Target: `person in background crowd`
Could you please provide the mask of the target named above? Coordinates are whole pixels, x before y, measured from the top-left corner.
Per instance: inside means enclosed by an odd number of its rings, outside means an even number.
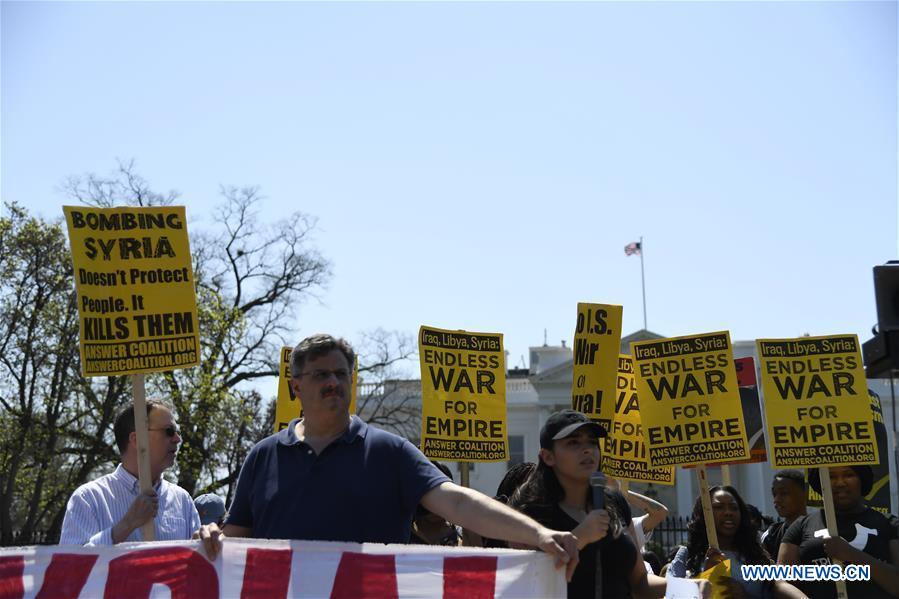
[[[630,490],[622,495],[628,504],[637,506],[647,512],[645,515],[630,519],[632,523],[627,530],[635,544],[639,553],[642,555],[647,541],[652,535],[652,530],[667,517],[668,511],[666,506],[650,498]],[[652,564],[643,559],[648,573],[658,573],[659,569],[653,569]],[[614,488],[620,488],[616,480]]]
[[[653,551],[642,551],[642,558],[645,564],[649,566],[648,572],[659,575],[661,570],[662,565],[660,560],[657,554]]]
[[[872,489],[873,473],[869,466],[831,467],[829,471],[839,537],[828,536],[823,510],[798,518],[785,533],[779,549],[778,562],[782,564],[829,564],[836,560],[849,564],[866,564],[870,566],[870,581],[846,581],[849,599],[866,598],[876,599],[899,596],[899,541],[894,528],[886,517],[865,505],[864,496]],[[824,581],[803,581],[795,584],[814,599],[837,598],[836,583]],[[821,494],[820,474],[817,467],[809,472],[809,485]]]
[[[783,521],[774,523],[762,534],[761,541],[769,556],[776,560],[780,544],[785,533],[791,524],[799,518],[807,514],[807,487],[805,477],[801,471],[792,469],[778,471],[774,476],[771,489],[775,509]]]
[[[536,468],[535,462],[522,462],[509,469],[498,486],[495,498],[503,503],[508,504],[511,498],[517,490],[528,478]]]
[[[508,505],[510,499],[514,493],[525,481],[537,465],[532,462],[522,462],[509,469],[499,484],[494,499]],[[463,546],[469,546],[495,548],[510,548],[507,542],[498,539],[483,538],[469,530],[463,530]]]
[[[677,545],[669,550],[666,556],[666,561],[662,566],[659,571],[659,575],[663,577],[667,576],[667,571],[677,554],[684,545]]]
[[[761,539],[761,534],[765,529],[763,522],[763,517],[759,509],[755,505],[746,503],[746,507],[749,514],[751,527],[756,531],[757,536]]]
[[[535,470],[513,496],[511,504],[550,528],[571,530],[576,535],[581,553],[580,562],[568,586],[568,598],[649,596],[662,597],[665,591],[665,580],[648,574],[632,540],[625,532],[627,525],[618,511],[626,503],[618,491],[606,489],[606,509],[593,509],[589,477],[600,467],[599,439],[606,434],[606,430],[577,411],[563,410],[550,416],[541,430],[539,458]],[[597,550],[601,558],[602,580],[596,581]]]
[[[137,436],[135,430],[134,407],[130,405],[121,411],[115,419],[113,432],[122,461],[113,472],[77,488],[68,501],[61,531],[60,545],[110,545],[127,541],[140,541],[144,539],[140,527],[154,518],[155,540],[187,540],[200,526],[200,519],[191,496],[183,489],[162,478],[162,473],[174,464],[181,438],[170,406],[162,401],[150,399],[146,402],[149,436],[149,451],[152,488],[142,493],[138,477]]]
[[[213,524],[221,525],[224,519],[226,510],[224,500],[218,496],[210,493],[199,495],[194,501],[202,525]]]
[[[410,543],[415,544],[451,546],[458,546],[461,541],[461,531],[456,526],[428,510],[422,504],[417,507],[413,522]],[[453,480],[452,473],[447,466],[431,459],[432,464],[440,470],[449,480]]]
[[[887,519],[894,528],[896,530],[897,538],[899,538],[899,518],[894,514],[886,514]]]
[[[638,549],[642,551],[646,543],[651,537],[653,529],[661,523],[668,516],[668,510],[666,506],[648,497],[635,492],[629,489],[624,496],[627,502],[632,505],[644,510],[647,514],[633,518],[633,525],[635,533],[635,539]]]
[[[759,599],[771,597],[800,598],[805,596],[796,589],[784,581],[747,581],[742,578],[741,566],[753,564],[764,565],[772,563],[759,542],[757,529],[753,528],[747,506],[733,486],[713,486],[710,492],[715,528],[718,540],[718,549],[710,548],[706,531],[706,524],[701,499],[697,497],[688,529],[688,542],[686,547],[681,547],[667,570],[667,577],[693,577],[729,558],[731,564],[730,577],[723,577],[720,584],[724,586],[724,592],[736,599],[743,598]]]
[[[570,532],[554,531],[478,492],[454,484],[405,439],[369,425],[349,412],[351,375],[355,354],[347,342],[327,335],[314,335],[300,342],[292,351],[290,387],[303,404],[303,417],[292,420],[286,428],[258,443],[249,453],[239,475],[236,491],[224,528],[224,535],[244,537],[390,543],[406,543],[410,537],[413,514],[418,503],[446,520],[488,536],[536,546],[554,556],[558,568],[566,564],[568,578],[578,562],[577,540]],[[222,532],[214,524],[201,527],[200,535],[210,559],[215,559],[221,547]]]

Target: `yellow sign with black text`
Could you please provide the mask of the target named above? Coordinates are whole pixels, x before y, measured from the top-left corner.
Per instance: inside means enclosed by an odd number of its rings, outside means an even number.
[[[615,411],[613,401],[603,401],[604,398],[614,398],[616,394],[616,380],[618,369],[623,308],[621,306],[585,303],[578,303],[576,326],[574,338],[572,409],[583,413],[609,431]]]
[[[290,373],[290,358],[293,347],[285,346],[281,351],[279,370],[279,380],[275,416],[274,432],[278,432],[287,427],[290,421],[302,416],[302,405],[300,399],[296,397],[289,385]],[[356,414],[358,357],[353,368],[350,390],[351,398],[349,409],[350,414]]]
[[[891,512],[891,497],[892,493],[890,473],[890,466],[887,460],[883,460],[872,466],[873,476],[873,482],[870,492],[864,497],[866,506],[888,516]],[[879,395],[869,388],[868,395],[871,405],[875,435],[879,457],[888,455],[886,426],[884,422],[881,403]],[[823,497],[809,486],[807,490],[807,505],[815,507],[823,507]],[[810,471],[817,468],[809,468]]]
[[[635,380],[633,361],[631,355],[618,355],[618,370],[616,379],[615,412],[609,435],[605,438],[605,448],[602,454],[602,472],[617,479],[648,483],[652,482],[669,485],[674,485],[674,467],[650,468],[648,460],[640,413],[640,407]]]
[[[502,334],[452,331],[422,326],[419,333],[419,349],[422,391],[422,423],[421,446],[424,455],[433,459],[472,462],[504,461],[508,459],[505,369]]]
[[[879,464],[879,458],[870,400],[857,335],[837,335],[831,336],[784,339],[760,339],[756,341],[760,360],[762,384],[771,462],[774,468],[868,465]]]
[[[83,376],[109,376],[181,369],[199,364],[199,338],[195,288],[184,207],[129,207],[104,209],[75,206],[64,206],[73,262],[80,326],[80,346]]]
[[[650,466],[654,467],[701,464],[749,459],[750,455],[729,331],[631,343],[637,387]]]

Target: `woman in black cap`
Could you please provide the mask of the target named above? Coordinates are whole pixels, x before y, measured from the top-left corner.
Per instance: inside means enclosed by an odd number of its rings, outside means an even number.
[[[571,530],[579,539],[580,560],[568,586],[568,597],[590,599],[594,597],[618,598],[631,596],[662,597],[665,591],[665,580],[647,573],[633,543],[624,531],[626,526],[619,511],[625,502],[618,492],[606,493],[606,509],[593,510],[589,478],[600,466],[599,439],[606,434],[604,429],[581,413],[565,409],[550,416],[540,433],[541,448],[536,468],[527,480],[512,496],[511,505],[543,524],[561,530]],[[596,584],[596,551],[600,550],[602,575],[601,586]]]
[[[865,504],[864,497],[871,491],[873,476],[870,466],[830,467],[830,477],[839,537],[833,538],[828,537],[823,509],[795,521],[784,535],[778,554],[778,564],[829,564],[835,559],[847,564],[870,564],[871,581],[846,581],[849,599],[864,598],[876,599],[899,596],[899,541],[894,528],[885,517]],[[816,599],[837,597],[835,583],[822,581],[807,581],[794,583],[809,596]],[[821,494],[821,481],[817,467],[809,472],[809,485]]]

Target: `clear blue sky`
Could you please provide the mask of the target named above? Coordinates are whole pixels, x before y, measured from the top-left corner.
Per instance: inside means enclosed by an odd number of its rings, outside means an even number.
[[[266,196],[265,218],[298,209],[319,217],[316,245],[334,264],[334,280],[319,298],[298,310],[296,336],[327,330],[356,340],[360,331],[379,326],[415,333],[421,324],[503,333],[514,366],[531,345],[572,339],[578,300],[624,304],[624,333],[642,328],[639,258],[624,256],[624,245],[644,236],[649,329],[671,336],[729,328],[734,339],[850,332],[867,339],[876,318],[871,267],[897,256],[897,7],[895,2],[487,3],[2,3],[2,200],[16,200],[47,216],[61,215],[59,186],[67,175],[112,172],[118,158],[136,160],[138,171],[158,190],[178,189],[195,228],[202,227],[220,184],[259,185]]]

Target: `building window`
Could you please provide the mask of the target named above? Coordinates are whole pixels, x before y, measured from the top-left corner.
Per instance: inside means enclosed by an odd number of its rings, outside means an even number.
[[[524,436],[520,435],[511,435],[508,440],[509,442],[509,460],[507,463],[507,468],[510,468],[525,461]]]

